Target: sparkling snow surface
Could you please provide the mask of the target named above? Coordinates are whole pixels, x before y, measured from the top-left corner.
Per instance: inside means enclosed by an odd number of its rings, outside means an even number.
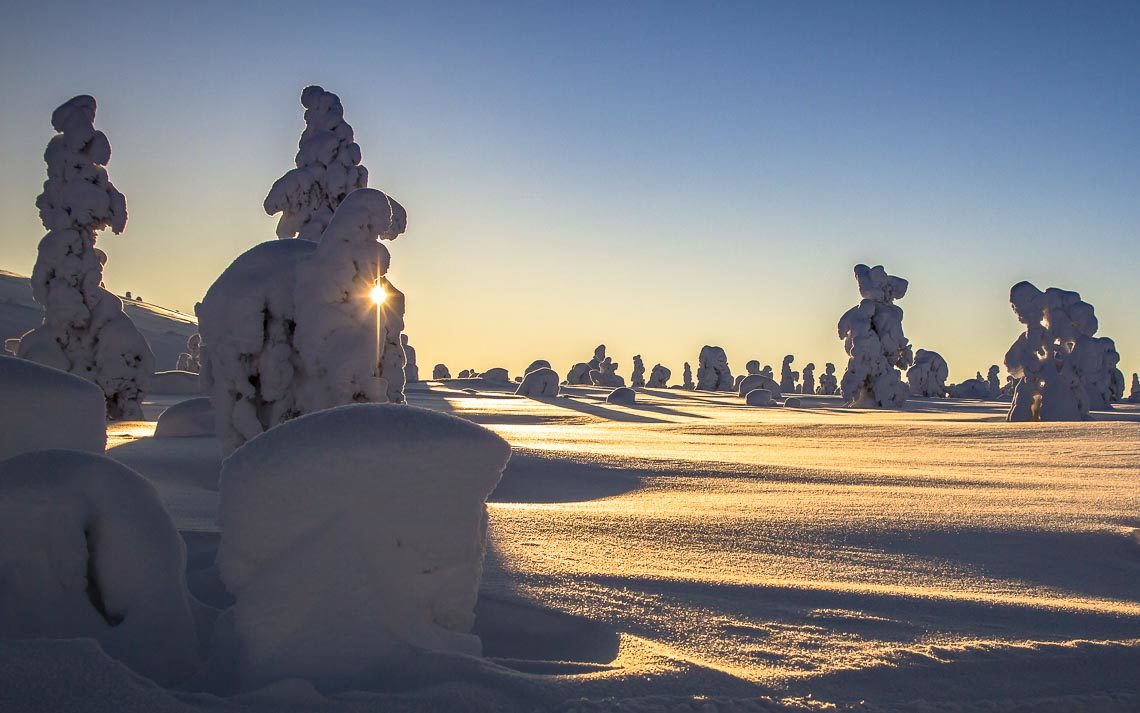
[[[802,697],[872,710],[906,708],[919,699],[947,704],[931,710],[1138,709],[1140,694],[1140,406],[1123,405],[1083,423],[1005,423],[1006,403],[912,398],[903,412],[843,409],[838,397],[801,397],[801,408],[751,408],[735,395],[646,388],[632,407],[605,404],[606,388],[564,387],[562,397],[540,401],[510,395],[511,386],[470,379],[409,385],[409,402],[459,415],[491,428],[512,443],[515,455],[491,501],[488,553],[475,626],[494,665],[454,666],[430,688],[454,705],[455,686],[475,685],[462,708],[617,710],[766,710],[807,706]],[[208,604],[224,606],[226,595],[211,575],[220,452],[214,439],[148,439],[153,423],[113,424],[108,453],[152,479],[189,543],[191,590]],[[430,692],[394,695],[412,709],[432,709]],[[337,698],[348,710],[367,698]]]

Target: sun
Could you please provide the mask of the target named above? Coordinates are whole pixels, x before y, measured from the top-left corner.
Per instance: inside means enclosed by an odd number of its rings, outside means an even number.
[[[384,303],[388,295],[383,285],[377,284],[370,292],[370,298],[376,305],[380,305]]]

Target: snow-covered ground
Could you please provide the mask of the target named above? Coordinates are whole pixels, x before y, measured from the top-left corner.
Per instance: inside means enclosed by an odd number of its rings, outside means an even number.
[[[631,407],[606,404],[607,387],[563,387],[563,397],[539,400],[513,396],[513,386],[476,379],[409,384],[409,403],[458,415],[490,428],[510,442],[515,452],[491,503],[486,567],[476,612],[487,661],[455,655],[429,654],[393,674],[388,690],[323,696],[306,683],[292,680],[234,698],[158,689],[83,642],[9,642],[0,647],[0,710],[71,710],[78,695],[87,710],[375,710],[382,705],[403,710],[817,710],[830,703],[859,710],[1140,710],[1140,406],[1121,406],[1089,423],[1005,423],[1006,403],[911,398],[902,412],[843,409],[837,397],[803,397],[801,409],[748,407],[734,394],[645,388]],[[213,438],[152,438],[154,422],[113,423],[107,454],[151,479],[188,544],[188,584],[198,599],[219,609],[230,602],[214,567],[221,449]],[[147,404],[150,419],[180,396]]]
[[[171,370],[176,367],[178,355],[186,350],[186,340],[198,331],[196,321],[193,316],[148,303],[123,298],[125,311],[148,342],[155,356],[155,368],[159,371]],[[19,337],[31,329],[40,325],[44,316],[43,308],[33,300],[29,278],[4,270],[0,271],[0,340]]]

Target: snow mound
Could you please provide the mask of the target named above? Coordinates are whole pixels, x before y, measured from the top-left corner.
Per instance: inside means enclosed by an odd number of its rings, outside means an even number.
[[[769,406],[773,404],[773,394],[771,390],[760,388],[756,388],[749,391],[744,395],[747,406]]]
[[[496,382],[508,383],[511,382],[507,368],[498,367],[493,367],[478,375],[487,381]]]
[[[620,405],[633,405],[636,401],[636,393],[632,388],[626,387],[620,387],[615,389],[606,396],[606,403]]]
[[[148,381],[148,390],[154,394],[177,395],[196,395],[203,392],[199,380],[199,374],[195,372],[178,370],[155,372]]]
[[[347,687],[366,679],[415,648],[480,655],[480,641],[471,632],[484,551],[487,520],[485,499],[495,487],[510,456],[510,446],[493,432],[462,419],[411,406],[356,404],[305,415],[263,433],[233,453],[223,464],[220,482],[222,535],[217,560],[222,580],[237,600],[230,614],[237,643],[238,674],[244,688],[287,677],[301,677],[324,689]]]
[[[771,397],[778,397],[782,395],[780,385],[773,379],[762,373],[756,373],[754,374],[749,374],[739,381],[737,392],[739,396],[744,397],[752,391],[760,389],[768,391]]]
[[[802,408],[802,399],[799,397],[789,397],[784,400],[783,406],[787,408]]]
[[[64,449],[31,452],[0,462],[0,582],[0,638],[93,638],[112,656],[161,684],[184,680],[197,668],[198,637],[185,581],[185,547],[152,485],[133,471],[106,457]]]
[[[62,448],[102,454],[106,444],[106,416],[104,394],[95,384],[72,374],[14,357],[0,355],[0,460],[32,451]]]
[[[729,368],[727,357],[722,347],[705,345],[700,351],[698,364],[696,389],[707,391],[732,391],[735,383]]]
[[[522,396],[551,398],[559,396],[559,376],[554,370],[548,367],[540,367],[527,372],[515,393]]]
[[[433,380],[452,379],[451,374],[448,368],[445,364],[440,363],[435,365],[433,369]]]
[[[166,409],[159,416],[154,433],[155,438],[172,437],[202,437],[215,435],[215,414],[208,397],[198,397],[179,402]]]

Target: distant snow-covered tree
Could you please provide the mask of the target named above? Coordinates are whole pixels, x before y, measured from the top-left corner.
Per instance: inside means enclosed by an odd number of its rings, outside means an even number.
[[[860,264],[855,266],[854,272],[861,298],[860,303],[847,311],[838,322],[838,335],[844,342],[849,361],[840,388],[847,404],[852,406],[885,408],[901,408],[906,402],[909,387],[901,380],[899,369],[907,369],[912,361],[911,348],[902,330],[903,310],[893,303],[907,294],[908,281],[888,274],[882,266],[870,267]]]

